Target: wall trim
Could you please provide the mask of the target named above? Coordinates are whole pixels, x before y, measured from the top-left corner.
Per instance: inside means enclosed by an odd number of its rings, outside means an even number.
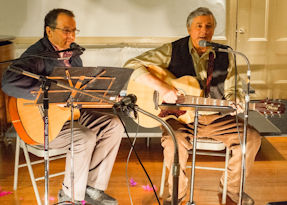
[[[174,41],[182,37],[183,36],[179,36],[175,37],[77,37],[76,42],[81,45],[88,48],[104,48],[133,47],[154,48],[166,43]],[[39,40],[42,37],[16,37],[15,41],[14,42],[17,48],[25,48]],[[226,45],[227,40],[225,36],[218,36],[213,38],[213,40],[219,43],[225,43]]]

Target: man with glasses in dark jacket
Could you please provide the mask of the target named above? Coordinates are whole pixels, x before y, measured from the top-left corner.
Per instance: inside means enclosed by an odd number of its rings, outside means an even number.
[[[122,137],[123,129],[119,119],[115,116],[94,111],[90,109],[81,109],[79,118],[74,123],[74,198],[77,204],[81,204],[81,201],[85,199],[85,195],[89,196],[97,204],[106,204],[117,205],[117,200],[103,192],[107,189],[109,180]],[[54,53],[57,51],[68,49],[75,40],[75,35],[78,31],[73,12],[65,9],[53,9],[45,16],[44,37],[26,50],[22,55],[22,57],[29,55],[36,55],[42,53]],[[73,52],[64,52],[59,54],[58,58],[69,59],[67,60],[61,60],[33,58],[25,59],[15,62],[12,66],[19,67],[25,70],[36,74],[48,76],[52,73],[55,67],[82,67],[82,59],[78,56],[73,56]],[[30,91],[38,91],[40,87],[40,82],[32,78],[8,71],[3,75],[2,84],[2,90],[10,96],[32,100],[36,98]],[[70,148],[70,121],[67,121],[56,138],[51,141],[49,147],[52,148],[59,148],[67,150],[66,164],[64,181],[58,195],[59,202],[71,201],[71,179],[70,175],[71,171],[70,162],[71,155]]]

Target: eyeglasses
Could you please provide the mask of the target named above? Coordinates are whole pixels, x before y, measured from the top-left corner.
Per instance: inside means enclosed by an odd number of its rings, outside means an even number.
[[[77,29],[68,29],[66,28],[62,29],[64,28],[60,28],[54,27],[56,28],[51,27],[54,29],[57,29],[62,31],[63,33],[67,35],[73,33],[77,34],[81,31]]]

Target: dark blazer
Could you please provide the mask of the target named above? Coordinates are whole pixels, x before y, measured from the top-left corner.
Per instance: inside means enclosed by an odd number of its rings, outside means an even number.
[[[51,53],[56,51],[48,39],[49,38],[44,37],[34,44],[29,47],[21,56],[21,58],[26,56],[33,55],[37,55],[45,53],[45,55],[56,59],[43,59],[35,57],[19,60],[12,64],[11,66],[19,67],[29,72],[40,75],[49,76],[53,71],[54,67],[64,67],[65,65],[62,61],[56,60],[60,56],[56,53]],[[12,96],[17,98],[21,98],[33,100],[37,96],[34,96],[29,92],[34,91],[38,91],[41,84],[38,80],[19,74],[9,71],[3,72],[2,81],[2,89],[7,95]],[[82,67],[82,59],[78,56],[72,56],[69,61],[72,67]]]

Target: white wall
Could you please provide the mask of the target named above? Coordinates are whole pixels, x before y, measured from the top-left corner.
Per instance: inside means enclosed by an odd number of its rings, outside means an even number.
[[[43,36],[43,25],[44,17],[48,11],[54,8],[64,8],[72,10],[76,16],[77,26],[81,31],[78,37],[155,37],[179,37],[187,35],[185,23],[187,17],[190,12],[200,6],[208,7],[212,10],[216,17],[218,24],[215,31],[215,37],[220,39],[225,38],[226,6],[226,0],[0,0],[0,34],[5,35],[11,35],[17,37],[39,37]],[[112,66],[121,67],[125,61],[149,49],[150,48],[113,47],[115,48],[93,48],[91,44],[82,57],[85,66]],[[17,48],[15,57],[18,57],[29,44],[25,47]]]
[[[185,22],[187,17],[190,12],[200,6],[204,6],[208,7],[214,12],[218,22],[219,22],[215,32],[215,36],[225,36],[225,28],[226,0],[0,0],[0,34],[11,35],[18,37],[37,37],[42,36],[43,30],[43,20],[46,13],[53,8],[65,8],[74,11],[79,29],[81,30],[79,36],[146,36],[158,36],[162,37],[169,36],[184,36],[187,34],[185,26]]]
[[[138,48],[128,47],[124,47],[122,48],[100,48],[88,49],[83,53],[81,57],[83,61],[84,66],[89,67],[101,66],[122,67],[127,60],[140,54],[152,48]],[[25,50],[26,49],[22,48],[20,49],[16,49],[15,58],[20,56]]]

